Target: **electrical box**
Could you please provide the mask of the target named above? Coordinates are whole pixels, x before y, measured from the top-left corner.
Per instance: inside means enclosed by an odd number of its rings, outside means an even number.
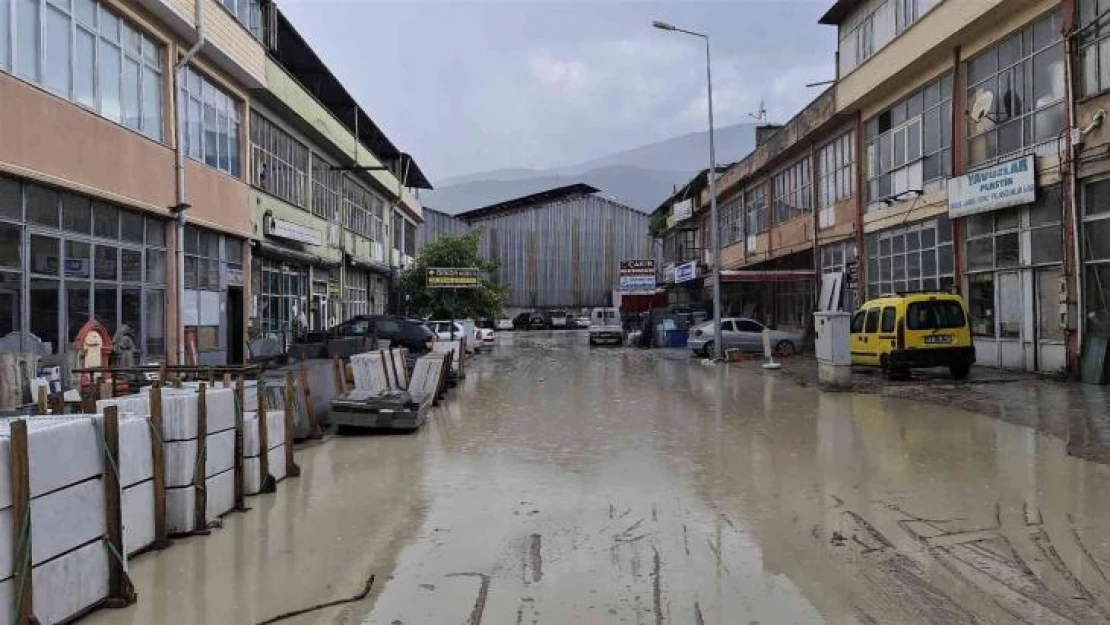
[[[844,312],[816,312],[815,317],[816,339],[815,347],[817,360],[821,363],[844,366],[851,366],[850,340],[851,336],[851,314]]]

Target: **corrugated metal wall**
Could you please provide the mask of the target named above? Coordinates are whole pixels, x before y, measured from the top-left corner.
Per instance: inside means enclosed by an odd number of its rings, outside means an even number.
[[[443,235],[456,236],[469,232],[469,226],[464,222],[448,214],[424,207],[423,211],[424,223],[419,226],[418,243],[418,249],[422,248],[428,243],[434,241]]]
[[[605,198],[591,195],[561,200],[469,221],[471,226],[485,228],[481,250],[484,255],[501,263],[501,280],[511,286],[507,308],[578,308],[610,305],[612,291],[616,288],[619,261],[652,258],[654,254],[653,242],[648,236],[649,216]]]

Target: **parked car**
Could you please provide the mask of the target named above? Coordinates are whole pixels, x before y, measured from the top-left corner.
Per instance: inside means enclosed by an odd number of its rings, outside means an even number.
[[[580,316],[575,318],[574,323],[575,327],[581,329],[588,329],[590,326],[590,316]]]
[[[493,343],[495,340],[495,332],[493,329],[485,327],[477,327],[475,333],[478,340],[483,343],[488,345]]]
[[[763,352],[763,331],[767,328],[758,322],[744,318],[722,318],[721,323],[722,344],[725,350],[738,349],[745,352]],[[687,347],[693,351],[696,356],[711,356],[715,348],[713,320],[710,320],[691,327]],[[801,344],[803,337],[802,333],[779,330],[771,330],[771,345],[775,355],[786,356],[793,355]]]
[[[853,317],[851,329],[851,352],[853,365],[878,366],[888,375],[906,375],[911,368],[947,367],[954,379],[966,379],[976,358],[966,305],[959,295],[937,292],[885,296],[866,302]]]
[[[512,319],[498,319],[495,325],[495,329],[499,331],[506,331],[514,329],[514,323]]]
[[[328,337],[345,337],[374,335],[379,338],[389,340],[391,345],[397,347],[404,347],[415,353],[421,354],[431,350],[437,336],[430,330],[418,322],[387,315],[358,315],[327,330]]]
[[[606,308],[594,308],[591,313],[589,332],[589,344],[592,346],[604,343],[623,345],[625,341],[625,335],[618,309],[608,307]]]
[[[460,341],[466,338],[466,352],[471,353],[476,353],[482,344],[480,331],[471,320],[446,321],[442,320],[425,321],[425,325],[435,333],[438,341]]]
[[[518,315],[513,321],[514,330],[542,330],[548,327],[547,321],[544,316],[537,312],[526,312]]]
[[[567,329],[569,322],[569,317],[567,311],[563,310],[554,310],[549,313],[550,325],[552,329]]]

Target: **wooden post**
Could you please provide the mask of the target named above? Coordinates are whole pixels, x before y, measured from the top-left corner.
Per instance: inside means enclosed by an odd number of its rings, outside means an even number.
[[[244,437],[245,385],[243,375],[241,374],[237,377],[235,389],[237,400],[235,419],[235,448],[234,465],[235,469],[234,484],[234,506],[236,511],[245,511],[244,454]]]
[[[47,386],[39,386],[37,394],[37,408],[39,414],[47,414],[49,408],[48,401]]]
[[[333,366],[334,370],[336,391],[337,395],[341,395],[346,393],[346,383],[343,365],[342,361],[337,357],[333,357]]]
[[[154,549],[163,549],[169,545],[166,508],[165,463],[165,450],[162,438],[163,430],[162,386],[164,382],[160,380],[150,390],[149,394],[152,461],[152,485],[154,497]]]
[[[32,556],[30,506],[28,435],[27,422],[21,418],[11,421],[10,432],[10,473],[12,501],[13,541],[13,571],[12,586],[15,620],[15,625],[29,625],[38,623],[33,611],[34,596],[32,578]]]
[[[294,423],[295,393],[293,371],[287,371],[285,382],[285,406],[284,415],[285,451],[286,477],[299,477],[301,468],[295,464],[293,439],[294,435]]]
[[[259,453],[259,476],[260,492],[272,492],[274,488],[273,481],[270,477],[268,454],[268,421],[266,413],[265,382],[261,372],[257,382],[258,400],[258,431]]]
[[[223,375],[223,388],[233,388],[232,376],[230,372],[225,372]]]
[[[64,393],[56,393],[50,396],[50,410],[55,415],[64,415],[66,412],[66,406],[64,397]]]
[[[309,428],[309,438],[317,440],[323,438],[323,432],[317,420],[312,402],[312,398],[307,369],[303,365],[299,374],[305,400],[305,409],[308,420]]]
[[[103,481],[105,492],[106,525],[107,531],[105,539],[109,544],[111,553],[108,560],[109,570],[109,590],[106,605],[112,608],[120,608],[134,603],[137,599],[134,587],[124,567],[123,559],[127,557],[123,539],[122,506],[122,495],[119,471],[119,424],[118,407],[109,405],[105,410],[103,419],[104,457]]]
[[[194,532],[201,533],[207,533],[207,491],[206,487],[207,431],[206,382],[200,382],[198,390],[197,432],[197,450],[194,474]]]
[[[96,403],[95,392],[91,388],[81,391],[81,412],[87,414],[92,414],[96,412]]]

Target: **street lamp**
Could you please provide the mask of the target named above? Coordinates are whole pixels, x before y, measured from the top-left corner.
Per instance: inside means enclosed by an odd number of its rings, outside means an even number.
[[[665,22],[653,21],[652,26],[661,30],[686,34],[704,39],[706,46],[706,64],[709,136],[709,168],[708,172],[711,209],[711,222],[713,261],[712,277],[713,295],[713,316],[714,350],[713,357],[717,360],[723,360],[724,355],[721,329],[720,244],[720,233],[718,217],[717,201],[713,106],[710,52],[709,37],[705,34],[683,29]]]

